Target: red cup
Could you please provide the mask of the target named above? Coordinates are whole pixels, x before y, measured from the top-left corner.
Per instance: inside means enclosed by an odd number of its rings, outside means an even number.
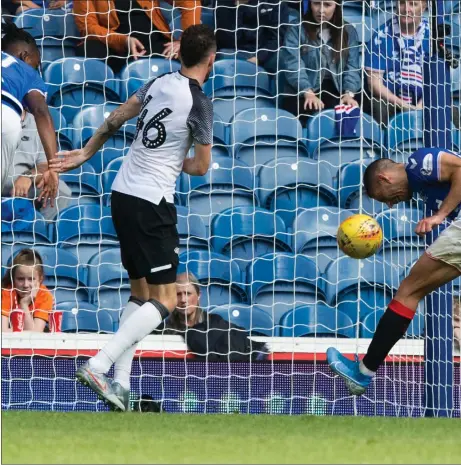
[[[10,321],[13,332],[22,332],[24,329],[24,312],[21,310],[17,309],[12,311],[10,315]]]
[[[61,332],[61,326],[63,313],[59,311],[55,311],[50,314],[49,319],[49,324],[50,332]]]

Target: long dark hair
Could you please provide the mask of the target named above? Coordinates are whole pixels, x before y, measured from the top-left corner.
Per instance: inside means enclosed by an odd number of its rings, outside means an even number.
[[[342,0],[331,0],[336,2],[336,8],[333,16],[330,22],[326,22],[330,31],[332,44],[333,44],[333,61],[336,63],[342,60],[347,60],[348,52],[349,37],[344,25],[342,6]],[[303,22],[306,33],[310,40],[316,40],[320,28],[320,24],[316,23],[311,8],[311,2],[309,2],[307,10],[303,17]]]

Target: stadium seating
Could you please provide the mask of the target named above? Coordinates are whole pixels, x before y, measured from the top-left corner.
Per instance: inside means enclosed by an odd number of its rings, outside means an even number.
[[[275,212],[284,220],[287,225],[291,225],[296,215],[307,209],[323,206],[337,206],[336,194],[333,188],[331,174],[325,164],[302,158],[296,157],[280,157],[264,164],[259,171],[257,195],[262,206]]]
[[[213,308],[208,312],[211,314],[217,314],[231,323],[245,329],[254,335],[274,336],[278,336],[278,329],[274,324],[274,322],[270,316],[263,310],[255,306],[251,306],[242,304],[232,304]]]
[[[376,330],[377,325],[384,312],[385,311],[380,309],[367,315],[366,317],[361,320],[360,337],[367,338],[372,338]],[[410,324],[410,325],[406,333],[406,338],[419,338],[423,336],[424,332],[424,315],[418,311]]]
[[[102,181],[102,189],[104,196],[104,204],[110,206],[110,196],[113,182],[123,162],[123,156],[114,159],[108,163],[102,174],[101,183]]]
[[[344,210],[333,207],[320,207],[301,212],[295,219],[290,232],[293,232],[292,241],[292,247],[295,252],[303,255],[315,260],[321,272],[324,272],[328,264],[342,254],[337,244],[336,236],[339,225],[348,217],[353,213],[348,210]]]
[[[95,154],[89,159],[87,163],[93,166],[95,173],[98,175],[106,171],[108,166],[110,162],[116,159],[127,155],[129,150],[129,145],[124,148],[118,147],[119,148],[111,147],[105,147],[105,146]]]
[[[128,274],[121,264],[120,248],[112,248],[98,252],[91,257],[88,262],[88,286],[90,294],[90,301],[99,307],[99,309],[104,309],[110,313],[115,326],[117,326],[120,318],[120,314],[126,305],[131,294]]]
[[[89,106],[103,105],[109,102],[119,102],[118,87],[113,71],[100,60],[77,58],[63,58],[51,63],[44,71],[44,79],[48,86],[48,101],[51,106],[59,108],[67,121],[72,121],[75,116]]]
[[[180,243],[180,254],[194,250],[200,250],[209,251],[211,247],[209,243],[209,238],[206,226],[203,220],[203,218],[194,211],[184,206],[177,206],[177,218],[178,220],[177,227]]]
[[[213,108],[215,119],[217,117],[227,124],[239,113],[242,111],[251,109],[251,110],[256,111],[256,109],[275,108],[275,100],[266,96],[247,97],[237,95],[232,99],[228,99],[220,97],[213,99]],[[229,129],[230,137],[233,133],[232,126],[229,125]]]
[[[356,335],[353,321],[346,315],[333,308],[319,302],[318,304],[308,305],[296,308],[286,313],[282,318],[280,322],[281,329],[279,334],[283,337],[324,337],[355,338]]]
[[[224,254],[237,262],[243,272],[247,266],[254,258],[268,253],[281,252],[291,252],[289,238],[286,233],[286,226],[282,219],[277,215],[262,208],[242,207],[238,207],[224,211],[215,217],[211,225],[211,242],[215,252]]]
[[[67,122],[61,112],[55,108],[49,106],[49,110],[52,117],[54,125],[57,135],[58,148],[60,151],[71,150],[73,149],[72,136],[71,131],[69,127]]]
[[[186,175],[182,176],[181,188],[181,192],[185,193],[186,203],[198,214],[202,216],[206,224],[209,224],[214,215],[228,208],[242,206],[247,206],[254,207],[260,205],[254,193],[254,179],[253,170],[248,167],[245,163],[227,156],[219,155],[213,155],[208,172],[203,176],[190,176]]]
[[[99,178],[96,174],[92,165],[88,163],[84,163],[83,165],[75,169],[60,175],[60,179],[66,183],[71,190],[73,199],[69,206],[87,203],[95,204],[99,205],[101,201],[101,196],[99,192]]]
[[[107,104],[87,107],[76,114],[72,122],[73,128],[73,143],[75,148],[79,148],[83,147],[110,114],[113,111],[119,106],[108,102]],[[126,149],[133,140],[136,132],[136,118],[134,118],[123,125],[118,132],[113,135],[105,142],[104,147],[112,147],[121,151]]]
[[[308,155],[305,147],[301,141],[302,135],[302,127],[298,120],[289,112],[273,108],[260,108],[256,109],[247,109],[236,114],[232,122],[230,138],[234,151],[234,156],[256,169],[261,165],[271,160],[284,156],[299,156]]]
[[[40,52],[42,68],[44,69],[51,63],[63,58],[71,58],[76,56],[75,41],[71,39],[65,39],[54,37],[44,37],[46,38],[35,39]]]
[[[364,260],[356,260],[343,255],[329,265],[324,274],[327,302],[334,307],[339,301],[358,301],[360,286],[360,298],[369,302],[375,302],[378,307],[383,308],[392,298],[392,291],[396,289],[400,283],[400,278],[398,270],[391,265],[384,263],[373,258]]]
[[[118,247],[118,241],[112,221],[110,208],[97,205],[88,204],[84,204],[66,208],[58,215],[56,225],[56,240],[58,247],[67,249],[77,255],[79,262],[85,264],[92,256],[103,248],[114,247]]]
[[[62,314],[61,330],[62,332],[79,333],[89,332],[90,333],[112,333],[114,330],[114,323],[109,312],[101,310],[87,302],[82,301],[75,305],[74,302],[65,302],[58,306],[58,310],[64,310]]]
[[[247,296],[244,287],[243,279],[238,265],[227,257],[222,255],[205,251],[193,251],[183,254],[179,257],[180,265],[178,269],[178,273],[193,273],[203,287],[201,289],[200,305],[204,308],[216,306],[247,302]]]
[[[122,103],[125,101],[144,84],[150,80],[168,72],[178,71],[180,68],[180,62],[173,60],[168,60],[162,57],[162,58],[151,57],[139,59],[130,63],[120,72],[119,80],[119,92]]]
[[[257,258],[248,266],[247,279],[250,295],[250,301],[264,309],[270,314],[274,303],[279,306],[278,312],[283,303],[287,310],[292,309],[297,306],[325,300],[325,295],[322,287],[323,283],[318,278],[320,274],[314,261],[302,255],[280,253],[276,254],[268,254]]]
[[[423,110],[418,110],[399,113],[393,118],[389,122],[387,133],[387,140],[388,154],[391,159],[400,162],[406,162],[409,155],[419,148],[424,147],[424,135],[423,130],[424,126],[423,119]]]

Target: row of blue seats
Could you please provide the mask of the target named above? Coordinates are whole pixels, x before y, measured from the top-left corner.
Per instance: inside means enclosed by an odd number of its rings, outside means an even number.
[[[224,305],[209,309],[208,314],[218,314],[226,320],[243,328],[254,335],[260,334],[271,337],[324,337],[357,338],[357,324],[359,325],[360,337],[365,338],[371,338],[384,311],[378,310],[368,314],[357,323],[346,313],[339,309],[337,310],[321,303],[314,305],[297,307],[284,313],[279,320],[275,320],[265,311],[257,306],[241,305]],[[57,305],[57,310],[62,312],[61,332],[89,332],[108,333],[115,332],[119,325],[119,316],[114,312],[99,309],[89,302],[82,301],[77,304],[71,301],[62,303]],[[424,326],[424,320],[422,314],[418,313],[416,318],[412,322],[406,334],[406,338],[417,338],[423,336]],[[351,302],[351,307],[357,308],[357,304]]]

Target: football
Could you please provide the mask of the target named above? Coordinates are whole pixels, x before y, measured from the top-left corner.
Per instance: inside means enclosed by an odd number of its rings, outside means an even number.
[[[347,255],[356,259],[363,259],[369,257],[377,252],[381,247],[383,235],[380,225],[370,216],[362,214],[357,214],[349,217],[341,223],[338,229],[337,236],[337,242],[341,250]]]

